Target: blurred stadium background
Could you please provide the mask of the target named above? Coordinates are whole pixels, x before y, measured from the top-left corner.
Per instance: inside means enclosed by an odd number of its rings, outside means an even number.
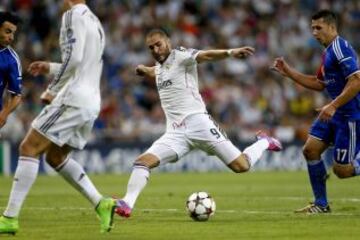
[[[144,35],[151,27],[163,27],[171,33],[173,46],[183,46],[201,49],[218,48],[231,48],[247,45],[257,48],[255,56],[245,61],[229,60],[208,64],[204,64],[199,66],[201,92],[209,111],[231,138],[241,147],[253,140],[254,133],[259,129],[267,129],[287,144],[286,151],[280,155],[274,155],[271,160],[267,154],[257,168],[266,169],[296,169],[303,168],[301,153],[301,146],[306,137],[309,125],[316,116],[316,108],[325,104],[327,100],[326,94],[308,91],[272,72],[269,67],[276,56],[283,56],[297,69],[311,74],[315,73],[320,63],[322,48],[312,37],[309,25],[311,14],[320,9],[328,8],[338,12],[340,20],[340,34],[348,39],[356,50],[360,50],[360,30],[360,1],[348,0],[273,0],[269,1],[255,0],[186,0],[182,1],[170,0],[87,0],[88,5],[98,15],[106,30],[107,44],[104,58],[105,62],[102,80],[102,110],[94,128],[93,136],[86,151],[76,154],[90,172],[124,172],[130,169],[133,158],[164,132],[165,122],[154,83],[146,79],[135,77],[134,69],[137,64],[154,65],[144,43]],[[50,80],[43,77],[31,78],[25,71],[31,61],[43,59],[60,60],[58,41],[59,26],[62,12],[62,1],[52,0],[0,0],[0,9],[16,11],[24,21],[17,33],[17,39],[14,47],[21,58],[24,70],[23,91],[24,98],[21,105],[8,121],[2,132],[3,145],[2,152],[3,162],[0,169],[7,174],[14,171],[17,157],[16,149],[34,117],[39,113],[42,107],[38,98]],[[200,171],[205,171],[222,168],[221,162],[206,160],[204,155],[196,154],[187,158],[181,165],[162,169],[169,170],[180,170],[194,169]],[[198,159],[198,164],[191,163],[194,158]]]
[[[327,102],[327,95],[308,91],[270,71],[269,67],[276,56],[284,56],[296,69],[313,74],[319,66],[322,47],[312,38],[309,26],[309,20],[313,12],[327,7],[337,12],[340,18],[340,33],[349,40],[356,50],[360,51],[360,1],[354,0],[177,0],[88,0],[89,7],[99,16],[106,30],[107,43],[102,81],[102,111],[94,129],[94,134],[86,150],[74,153],[76,158],[90,173],[108,173],[90,176],[103,194],[123,196],[129,174],[114,175],[109,173],[120,173],[129,172],[133,161],[151,142],[162,134],[165,124],[154,83],[134,76],[134,67],[141,63],[148,65],[153,64],[144,44],[144,36],[147,30],[155,26],[165,27],[171,34],[173,44],[202,49],[215,48],[230,48],[246,45],[254,46],[257,51],[255,56],[245,61],[228,60],[210,64],[204,64],[199,67],[201,91],[209,111],[241,149],[252,140],[256,129],[266,129],[281,139],[287,145],[282,153],[266,154],[254,168],[273,171],[237,175],[228,172],[218,173],[207,172],[226,170],[221,161],[196,151],[177,163],[163,166],[156,171],[195,171],[207,173],[170,173],[152,174],[151,182],[138,202],[133,217],[127,220],[116,218],[114,230],[109,235],[101,236],[98,232],[98,223],[89,204],[59,177],[40,176],[28,197],[21,214],[21,229],[16,239],[147,239],[325,239],[357,239],[360,224],[359,191],[359,177],[343,181],[329,179],[328,190],[333,213],[319,216],[301,216],[292,214],[292,210],[304,205],[312,197],[306,171],[290,172],[276,170],[296,170],[305,168],[301,148],[311,122],[316,116],[316,108]],[[58,34],[63,2],[59,0],[0,0],[0,9],[13,10],[21,16],[24,22],[18,31],[15,47],[21,58],[24,71],[23,91],[24,101],[1,131],[0,152],[0,211],[5,208],[13,179],[7,176],[14,172],[17,162],[17,147],[33,119],[43,108],[38,98],[50,80],[42,77],[32,78],[25,71],[31,61],[42,59],[61,60],[58,45]],[[214,196],[218,209],[213,219],[206,223],[194,223],[185,213],[185,202],[190,193],[204,189]],[[40,169],[42,173],[55,174],[43,161]]]

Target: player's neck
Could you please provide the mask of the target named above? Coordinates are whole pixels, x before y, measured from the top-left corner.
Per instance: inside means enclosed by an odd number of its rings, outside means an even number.
[[[337,32],[336,34],[329,36],[329,40],[325,43],[325,47],[328,47],[338,36]]]
[[[71,0],[73,1],[69,1],[70,7],[71,8],[78,4],[85,4],[85,1],[83,0]]]
[[[162,62],[159,62],[161,65],[165,63],[169,57],[171,53],[171,49],[169,53],[167,56],[166,56]]]

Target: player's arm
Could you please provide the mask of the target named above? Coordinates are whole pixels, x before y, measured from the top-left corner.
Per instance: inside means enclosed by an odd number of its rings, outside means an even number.
[[[27,70],[31,75],[35,77],[41,75],[51,74],[54,75],[58,74],[62,65],[63,64],[50,62],[44,61],[33,61],[29,66]]]
[[[84,48],[85,44],[85,34],[84,29],[85,29],[83,20],[79,14],[78,14],[68,12],[64,15],[62,25],[65,21],[70,25],[66,27],[65,33],[66,45],[62,53],[62,57],[63,61],[61,65],[57,64],[49,63],[49,72],[56,73],[55,77],[49,85],[47,91],[48,95],[56,96],[56,95],[66,83],[69,78],[73,73],[76,68],[81,64],[83,57]],[[64,34],[63,32],[60,34]]]
[[[141,64],[142,65],[138,65],[135,70],[136,74],[137,75],[141,76],[146,77],[152,80],[155,80],[155,66],[149,67],[146,66]]]
[[[17,55],[16,54],[16,59],[14,59],[13,63],[9,65],[9,68],[7,72],[8,83],[7,86],[8,93],[5,98],[2,110],[0,112],[0,128],[4,126],[6,122],[8,117],[16,108],[20,103],[21,101],[21,92],[22,70],[20,61],[17,57]]]
[[[342,106],[348,102],[356,96],[360,91],[360,69],[358,63],[356,52],[352,49],[351,45],[342,40],[337,39],[337,47],[338,45],[337,51],[333,48],[334,52],[333,56],[337,59],[339,67],[343,75],[347,81],[345,86],[340,95],[335,98],[330,104],[336,108],[336,109]]]
[[[14,94],[9,92],[7,98],[6,96],[5,101],[3,107],[3,108],[0,112],[0,128],[4,126],[10,113],[13,112],[20,103],[21,101],[21,95]]]
[[[326,121],[330,120],[335,113],[337,109],[345,104],[355,97],[360,91],[360,72],[356,72],[348,78],[348,81],[340,95],[328,104],[321,108],[321,110],[319,114],[319,119]]]
[[[320,81],[318,77],[314,75],[308,75],[304,74],[289,66],[287,62],[281,57],[282,58],[276,58],[271,69],[276,71],[278,72],[285,77],[287,77],[306,88],[318,91],[322,91],[325,87],[325,84],[321,81]]]
[[[336,108],[338,108],[342,106],[348,102],[356,96],[360,91],[360,71],[359,71],[355,73],[348,78],[348,81],[343,90],[341,94],[332,101],[331,104]]]
[[[328,104],[321,108],[321,112],[319,114],[319,119],[326,121],[330,120],[335,113],[338,108],[344,105],[354,98],[360,91],[360,70],[358,66],[357,56],[351,45],[342,40],[337,39],[337,47],[332,49],[334,53],[333,57],[337,60],[339,68],[347,81],[345,86],[340,94]]]
[[[251,47],[247,46],[244,47],[231,49],[223,50],[200,50],[196,57],[196,60],[198,63],[215,61],[220,60],[231,57],[238,58],[245,58],[254,54],[255,49]]]

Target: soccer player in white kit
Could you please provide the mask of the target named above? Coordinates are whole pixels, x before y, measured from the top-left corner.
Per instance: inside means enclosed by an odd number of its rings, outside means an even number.
[[[101,223],[101,232],[107,232],[111,230],[115,203],[115,199],[103,197],[97,190],[80,164],[70,157],[69,153],[74,149],[82,149],[85,145],[91,131],[94,122],[100,112],[100,80],[103,64],[102,57],[105,45],[105,37],[103,28],[99,20],[91,11],[83,0],[64,0],[64,4],[70,9],[63,14],[59,40],[62,56],[62,63],[53,63],[42,61],[37,61],[30,64],[28,71],[35,76],[42,74],[53,74],[54,78],[45,92],[41,95],[42,100],[49,103],[34,120],[31,127],[19,148],[19,159],[8,204],[0,220],[0,233],[15,233],[19,230],[18,217],[23,202],[37,176],[39,164],[39,156],[46,152],[46,161],[77,190],[83,194],[94,206]]]
[[[224,50],[200,50],[180,48],[176,49],[171,48],[170,39],[162,29],[154,29],[147,34],[146,43],[152,55],[157,62],[156,66],[150,67],[139,65],[136,69],[136,74],[155,79],[162,106],[166,117],[167,126],[165,134],[161,137],[143,154],[136,159],[132,173],[129,180],[125,197],[117,201],[116,213],[124,217],[129,217],[132,209],[138,196],[147,183],[151,169],[161,164],[176,161],[194,149],[200,149],[211,155],[215,155],[220,159],[232,170],[237,173],[246,172],[255,164],[265,150],[279,151],[283,148],[278,140],[263,133],[257,135],[257,141],[242,152],[236,147],[232,143],[220,129],[207,112],[206,107],[199,92],[197,64],[202,62],[220,60],[230,57],[243,58],[253,54],[254,48],[246,47]]]

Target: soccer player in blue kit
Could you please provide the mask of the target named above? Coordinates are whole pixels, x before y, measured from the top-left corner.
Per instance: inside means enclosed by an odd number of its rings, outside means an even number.
[[[21,64],[19,58],[14,50],[10,46],[14,39],[15,34],[20,20],[17,16],[9,12],[0,12],[0,98],[1,100],[6,87],[9,94],[8,94],[4,103],[0,100],[0,129],[4,126],[10,113],[18,106],[21,100],[21,91],[22,71]]]
[[[309,136],[305,144],[303,152],[307,162],[309,176],[315,200],[306,207],[296,210],[297,213],[329,213],[330,209],[327,198],[326,187],[326,169],[320,154],[331,144],[334,144],[334,152],[333,156],[334,162],[333,171],[340,178],[348,178],[354,176],[360,175],[360,158],[358,154],[360,146],[360,72],[356,54],[350,43],[338,35],[337,28],[337,20],[336,16],[332,11],[326,10],[321,10],[312,16],[311,26],[313,35],[325,48],[322,57],[322,62],[318,71],[317,75],[308,75],[301,73],[289,66],[283,58],[276,58],[272,68],[284,76],[289,78],[306,88],[318,91],[326,90],[332,101],[321,108],[318,117],[314,122],[310,130]]]

